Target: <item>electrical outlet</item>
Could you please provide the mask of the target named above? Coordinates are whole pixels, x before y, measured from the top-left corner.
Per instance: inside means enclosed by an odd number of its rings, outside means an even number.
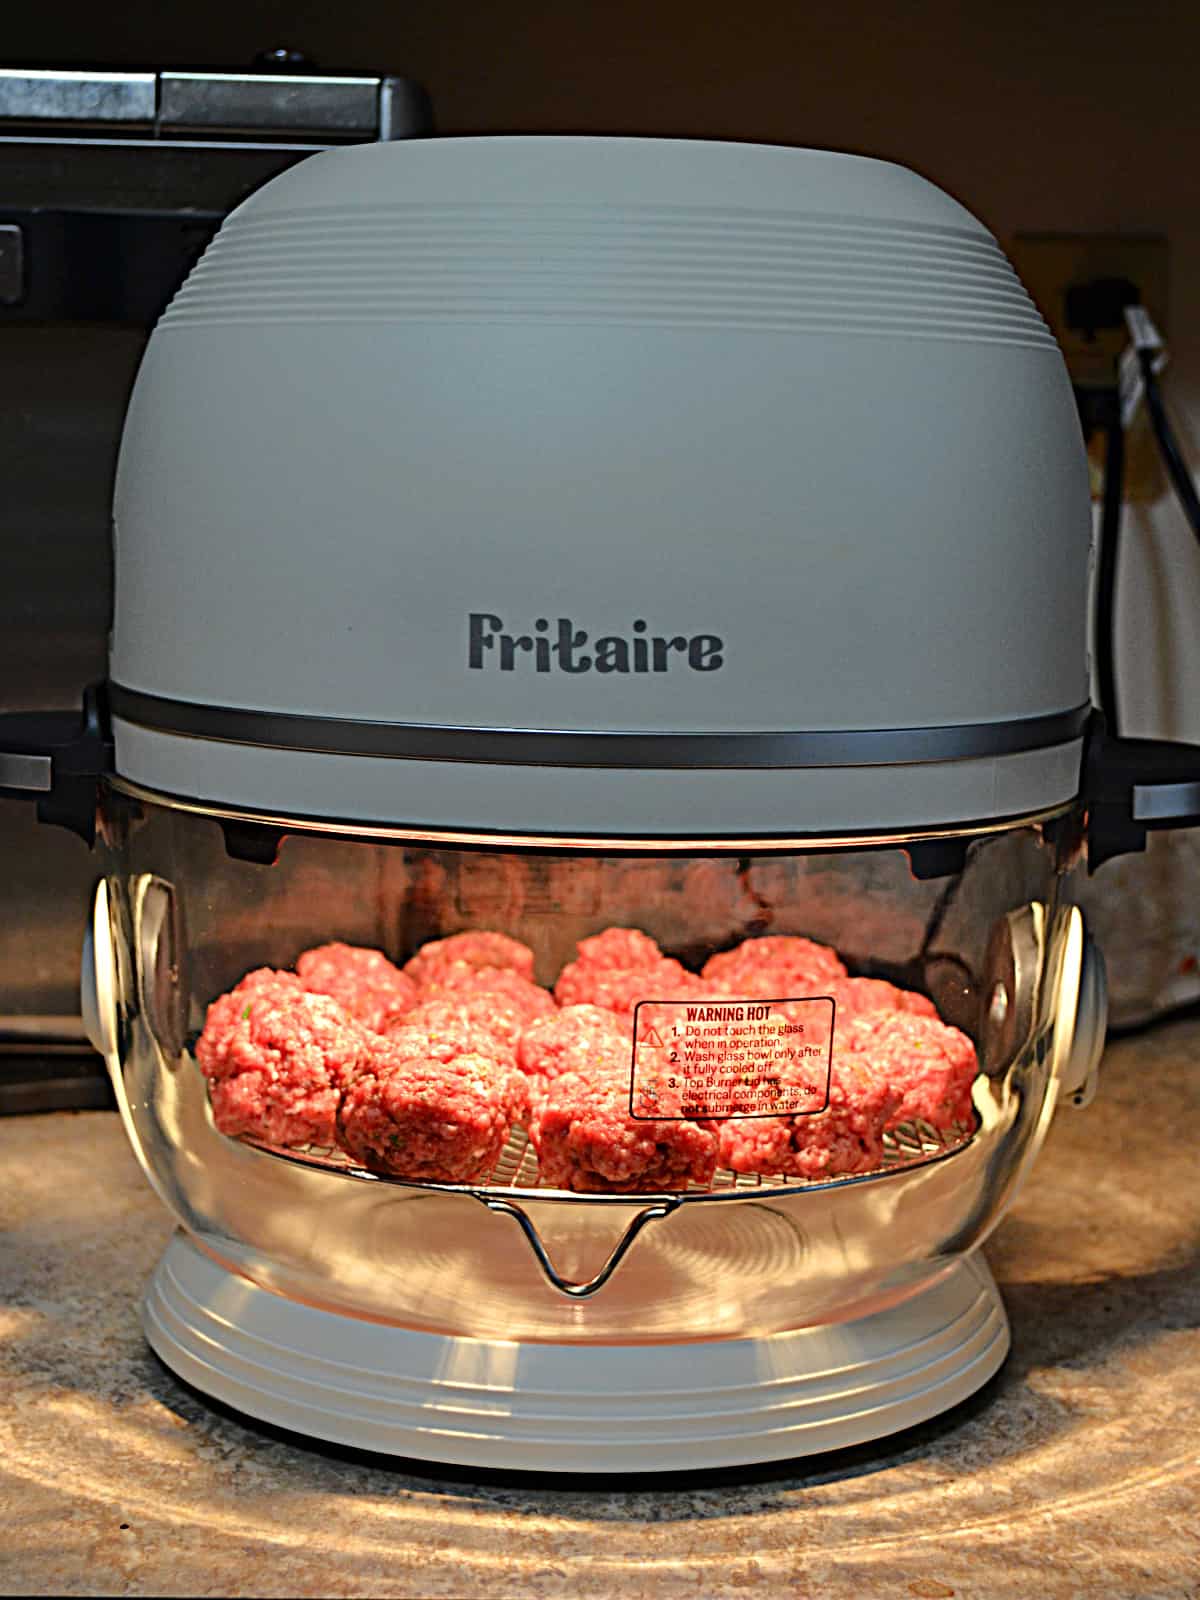
[[[1167,239],[1160,235],[1100,234],[1018,234],[1009,243],[1009,254],[1018,273],[1061,346],[1073,384],[1087,390],[1115,385],[1117,360],[1129,340],[1121,312],[1122,301],[1133,299],[1146,307],[1165,339],[1167,330],[1168,265]],[[1154,438],[1143,407],[1135,419],[1126,439],[1125,500],[1152,501],[1164,493],[1165,483]],[[1100,433],[1087,440],[1093,497],[1102,494],[1105,439]]]

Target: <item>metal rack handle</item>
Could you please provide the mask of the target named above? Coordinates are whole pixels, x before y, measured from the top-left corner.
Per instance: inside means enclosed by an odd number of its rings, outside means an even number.
[[[668,1215],[678,1207],[680,1199],[667,1197],[646,1206],[632,1219],[601,1269],[589,1280],[580,1282],[563,1277],[553,1265],[535,1225],[521,1206],[507,1200],[490,1197],[477,1191],[472,1192],[491,1212],[512,1217],[521,1229],[547,1281],[562,1294],[580,1300],[596,1293],[607,1283],[636,1238],[647,1224]]]

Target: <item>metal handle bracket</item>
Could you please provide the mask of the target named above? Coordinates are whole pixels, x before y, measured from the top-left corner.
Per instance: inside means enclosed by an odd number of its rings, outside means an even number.
[[[1145,850],[1148,830],[1200,825],[1200,746],[1158,740],[1109,737],[1099,712],[1094,714],[1085,757],[1083,795],[1088,811],[1088,864],[1090,873],[1117,855]]]
[[[491,1212],[512,1217],[521,1229],[547,1281],[562,1294],[577,1299],[588,1298],[605,1286],[641,1231],[651,1222],[667,1216],[679,1206],[679,1198],[666,1197],[646,1206],[634,1216],[602,1267],[592,1278],[582,1282],[566,1278],[555,1269],[534,1223],[520,1205],[476,1191],[471,1191]]]
[[[64,826],[90,845],[94,842],[98,781],[112,766],[112,743],[103,684],[86,689],[81,710],[0,714],[0,796],[35,800],[40,821]]]

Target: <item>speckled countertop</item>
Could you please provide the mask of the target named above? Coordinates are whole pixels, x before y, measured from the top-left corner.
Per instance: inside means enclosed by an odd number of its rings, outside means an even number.
[[[436,1477],[296,1446],[212,1410],[168,1376],[142,1343],[137,1299],[171,1228],[136,1169],[115,1114],[67,1113],[0,1121],[0,1481],[5,1512],[0,1551],[2,1593],[479,1597],[651,1597],[747,1595],[844,1597],[1195,1597],[1200,1591],[1200,1023],[1188,1020],[1112,1046],[1105,1060],[1100,1096],[1086,1114],[1061,1113],[1032,1180],[987,1249],[1013,1317],[1014,1353],[983,1394],[940,1421],[882,1444],[727,1481],[569,1489]]]

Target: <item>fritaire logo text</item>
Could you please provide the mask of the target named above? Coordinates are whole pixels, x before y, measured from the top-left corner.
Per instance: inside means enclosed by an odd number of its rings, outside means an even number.
[[[629,634],[607,634],[594,638],[569,617],[537,618],[530,633],[507,632],[502,617],[489,613],[468,614],[468,668],[478,671],[491,667],[508,673],[522,667],[539,673],[562,672],[573,675],[594,672],[601,674],[666,673],[674,667],[700,672],[718,671],[725,665],[726,649],[723,638],[712,633],[664,635],[651,633],[645,619],[634,619]]]

